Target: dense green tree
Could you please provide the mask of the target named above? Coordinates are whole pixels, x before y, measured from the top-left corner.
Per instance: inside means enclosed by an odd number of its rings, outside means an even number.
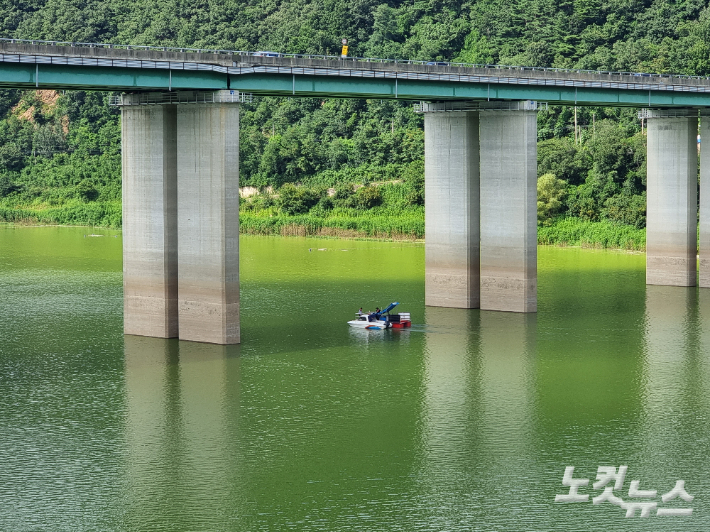
[[[377,186],[368,185],[358,188],[354,196],[355,206],[358,208],[365,210],[370,209],[381,204],[382,202],[382,196],[381,192]]]
[[[287,183],[279,189],[279,193],[276,204],[280,211],[285,214],[290,215],[302,214],[307,212],[319,202],[320,198],[319,194],[313,189],[302,187],[297,187],[290,183]]]
[[[559,215],[564,209],[564,200],[567,194],[567,183],[563,180],[556,178],[554,174],[548,173],[539,177],[537,183],[537,215],[538,223],[545,225],[549,225],[555,216]]]

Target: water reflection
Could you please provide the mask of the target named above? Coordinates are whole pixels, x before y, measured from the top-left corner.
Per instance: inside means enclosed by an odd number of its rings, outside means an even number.
[[[475,416],[478,401],[476,396],[479,388],[477,363],[478,339],[478,312],[462,309],[427,307],[425,311],[426,333],[425,337],[424,398],[422,409],[422,446],[423,458],[421,475],[422,483],[422,506],[430,511],[426,521],[440,529],[460,526],[472,519],[475,506],[472,495],[474,489],[471,485],[470,457],[475,455],[477,436],[471,429],[471,418]]]
[[[690,340],[694,318],[693,308],[696,294],[695,290],[675,287],[655,286],[647,286],[646,291],[644,382],[644,402],[646,414],[651,417],[664,416],[673,404],[678,404],[682,398],[689,354]]]
[[[425,423],[424,434],[429,464],[434,475],[448,475],[447,466],[458,462],[456,455],[466,455],[470,452],[465,432],[475,401],[475,396],[478,386],[478,379],[475,354],[478,349],[478,335],[470,332],[478,329],[478,312],[473,312],[463,309],[454,309],[427,307],[425,313],[426,324],[434,324],[427,329],[426,338],[424,383],[425,387],[424,415]]]
[[[645,480],[661,493],[668,491],[673,487],[675,480],[691,473],[687,468],[687,459],[684,463],[678,460],[681,455],[687,456],[688,443],[681,423],[692,423],[691,417],[695,415],[689,408],[696,401],[695,392],[689,385],[693,379],[691,373],[692,360],[697,352],[695,342],[697,290],[677,287],[646,286],[645,343],[643,370],[643,410],[641,436],[643,451],[639,466],[643,468]]]
[[[177,341],[133,336],[125,336],[124,344],[125,356],[126,407],[127,413],[126,441],[128,456],[126,468],[125,498],[128,504],[128,513],[149,524],[152,516],[162,512],[163,502],[171,489],[172,457],[169,452],[174,430],[177,425],[174,388],[170,384],[174,380],[167,373],[177,359]]]
[[[530,434],[534,416],[532,379],[536,332],[536,319],[534,315],[435,308],[426,308],[426,322],[433,325],[426,335],[425,386],[423,445],[426,451],[423,472],[429,506],[438,509],[430,517],[431,522],[442,528],[470,526],[474,522],[481,524],[484,514],[492,527],[510,517],[510,509],[498,503],[520,485],[520,472],[531,467],[532,454]]]
[[[133,336],[124,338],[127,417],[126,422],[126,435],[128,455],[126,468],[125,498],[128,503],[127,519],[149,528],[152,521],[163,522],[167,519],[188,529],[210,529],[227,521],[234,502],[230,500],[230,480],[235,476],[234,463],[230,456],[227,380],[227,363],[230,347]]]
[[[710,421],[710,289],[700,289],[698,292],[698,311],[696,333],[698,345],[692,373],[697,381],[696,388],[698,392],[699,401],[702,405],[702,416]]]
[[[533,508],[535,484],[526,479],[542,477],[535,469],[534,441],[531,436],[535,422],[534,381],[537,318],[535,314],[525,314],[494,312],[481,312],[480,325],[480,409],[479,418],[475,424],[480,430],[480,441],[478,463],[481,491],[489,502],[484,514],[490,528],[496,527],[507,522],[509,527]],[[527,499],[525,510],[515,503],[500,503],[510,497],[510,493],[518,493],[518,499]],[[534,493],[524,493],[532,489]]]
[[[678,415],[683,405],[686,386],[690,343],[689,333],[692,332],[693,308],[696,290],[661,286],[646,286],[646,307],[645,348],[643,370],[643,403],[647,443],[658,452],[664,447],[678,445],[678,435],[673,428],[673,418]]]
[[[535,341],[536,337],[536,315],[526,314],[495,312],[481,312],[481,346],[480,350],[481,370],[481,399],[484,410],[482,420],[485,432],[493,435],[485,443],[490,453],[505,460],[509,457],[518,456],[527,451],[528,436],[533,422],[533,405],[532,374],[534,370]]]
[[[231,447],[228,434],[226,417],[229,413],[224,400],[227,386],[227,347],[193,342],[180,342],[179,356],[180,360],[179,379],[181,426],[180,469],[182,476],[175,495],[181,497],[184,510],[190,515],[190,523],[194,529],[205,527],[207,523],[222,523],[229,507],[229,479],[234,476],[233,463],[229,458]]]

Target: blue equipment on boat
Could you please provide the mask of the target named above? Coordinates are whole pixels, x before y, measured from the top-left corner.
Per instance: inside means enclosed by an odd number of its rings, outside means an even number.
[[[373,314],[379,320],[382,315],[387,313],[399,304],[398,302],[393,302],[386,308],[378,312]]]

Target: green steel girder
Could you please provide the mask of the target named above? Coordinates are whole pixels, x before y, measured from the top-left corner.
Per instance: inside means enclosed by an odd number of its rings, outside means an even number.
[[[710,93],[653,90],[649,91],[602,88],[580,88],[531,85],[472,83],[338,76],[320,76],[277,74],[253,74],[229,75],[211,71],[57,65],[17,63],[0,63],[0,87],[129,91],[184,90],[218,90],[230,88],[255,94],[306,97],[365,98],[417,100],[535,100],[556,104],[575,105],[651,107],[710,107]]]
[[[524,85],[447,82],[364,78],[352,77],[326,77],[295,75],[247,74],[243,75],[230,75],[230,87],[244,92],[268,95],[288,95],[300,97],[316,96],[322,97],[379,98],[395,98],[410,100],[534,100],[558,104],[586,106],[679,107],[710,107],[710,93],[675,92],[669,91],[648,91],[596,88],[582,88]]]
[[[226,89],[228,82],[227,75],[208,71],[169,70],[130,68],[98,67],[89,67],[65,65],[41,65],[10,63],[0,63],[0,86],[23,88],[40,88],[98,90],[152,91],[173,89],[210,90]]]

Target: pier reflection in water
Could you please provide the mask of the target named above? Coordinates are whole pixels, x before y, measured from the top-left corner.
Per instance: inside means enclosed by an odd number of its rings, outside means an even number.
[[[520,492],[520,472],[535,467],[530,437],[533,404],[532,378],[535,343],[535,316],[509,313],[469,311],[458,309],[427,308],[425,316],[428,324],[426,333],[424,422],[422,446],[425,451],[421,474],[423,493],[430,509],[427,521],[439,529],[461,529],[473,522],[483,528],[501,526],[526,520],[520,512],[499,503],[517,490],[519,496],[529,496]]]
[[[427,307],[425,311],[425,341],[421,432],[420,497],[419,505],[426,509],[426,521],[435,527],[442,529],[459,526],[471,521],[478,505],[472,496],[476,489],[477,471],[472,471],[471,457],[477,453],[476,445],[477,441],[476,432],[473,428],[480,404],[477,398],[480,381],[478,358],[478,348],[479,312],[462,309]],[[456,487],[454,491],[449,490],[452,485]]]
[[[657,490],[659,496],[671,490],[679,479],[685,480],[687,491],[694,495],[702,495],[702,486],[710,473],[710,468],[706,459],[710,454],[710,443],[707,437],[710,420],[708,415],[710,384],[707,379],[707,369],[710,358],[710,348],[704,340],[708,333],[710,307],[706,291],[689,288],[647,286],[646,291],[646,306],[641,398],[643,411],[640,417],[639,441],[641,445],[633,463],[643,476],[642,482]],[[698,508],[706,505],[705,497],[699,497],[690,504],[677,500],[672,503],[662,504],[659,499],[659,507],[692,507],[697,516]]]
[[[124,485],[128,521],[140,523],[148,529],[159,526],[166,518],[191,529],[220,529],[230,522],[230,516],[234,513],[231,484],[237,474],[237,457],[231,452],[230,433],[233,426],[231,417],[238,413],[238,399],[233,392],[239,385],[239,367],[238,348],[127,335],[124,339],[125,365],[127,462],[125,467],[126,479]]]
[[[697,347],[693,352],[693,362],[690,371],[693,387],[697,396],[697,414],[700,419],[706,421],[710,426],[710,290],[702,290],[698,290],[698,316],[695,331],[697,342]]]
[[[683,438],[675,422],[687,410],[690,389],[688,380],[693,348],[697,345],[695,337],[696,305],[696,291],[682,288],[649,285],[646,289],[646,315],[641,395],[642,408],[640,440],[644,442],[646,448],[644,453],[647,463],[673,464],[678,450],[683,444]],[[657,483],[663,479],[656,478]]]

